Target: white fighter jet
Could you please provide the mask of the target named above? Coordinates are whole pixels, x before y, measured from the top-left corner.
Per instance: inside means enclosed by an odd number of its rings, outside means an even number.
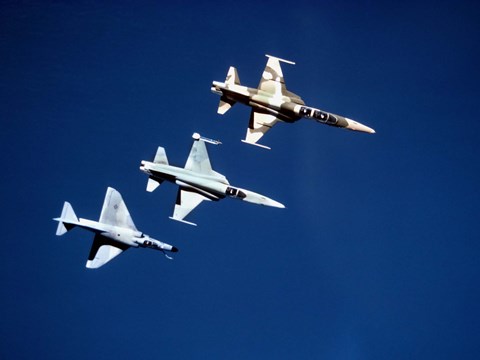
[[[221,142],[200,136],[197,132],[192,135],[194,142],[184,168],[169,165],[164,147],[159,147],[153,162],[142,160],[140,170],[149,176],[146,190],[151,193],[165,180],[179,185],[178,193],[173,215],[171,219],[183,222],[192,225],[197,224],[183,220],[188,214],[204,200],[215,201],[228,197],[239,199],[244,201],[262,205],[280,208],[284,208],[284,205],[263,195],[244,189],[231,186],[225,176],[213,170],[209,158],[205,143],[206,142],[217,145]]]
[[[217,112],[223,115],[238,101],[252,108],[245,140],[243,142],[269,149],[269,147],[257,143],[259,139],[278,122],[293,123],[302,118],[311,119],[327,125],[368,133],[376,133],[373,129],[354,120],[305,105],[301,97],[290,91],[286,87],[280,62],[295,64],[294,62],[267,55],[268,59],[267,64],[263,72],[258,88],[253,88],[241,85],[236,67],[230,66],[225,82],[213,81],[211,91],[221,96]]]
[[[141,247],[162,251],[166,257],[171,259],[164,251],[177,252],[178,248],[154,239],[143,233],[137,230],[134,224],[120,193],[114,189],[109,187],[107,190],[99,221],[93,221],[77,217],[70,203],[65,202],[62,212],[61,217],[52,219],[59,222],[56,233],[57,236],[63,235],[68,231],[77,226],[95,233],[94,239],[86,265],[87,268],[94,269],[101,267],[124,251],[131,247]]]

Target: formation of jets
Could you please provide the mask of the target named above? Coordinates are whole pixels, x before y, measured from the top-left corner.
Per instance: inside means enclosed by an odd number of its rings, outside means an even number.
[[[376,133],[373,129],[348,118],[305,105],[301,97],[286,89],[280,62],[295,64],[290,61],[267,55],[268,61],[257,89],[240,85],[237,69],[230,66],[225,82],[213,81],[211,91],[221,96],[217,112],[224,115],[237,101],[252,108],[246,136],[243,142],[269,149],[267,146],[257,143],[278,121],[292,123],[302,118],[312,119],[323,124],[369,133]],[[171,182],[179,186],[172,219],[192,225],[197,225],[184,219],[203,201],[216,201],[228,197],[266,206],[284,208],[283,204],[258,193],[231,185],[225,176],[213,170],[205,143],[219,145],[220,141],[206,138],[195,132],[192,136],[194,142],[184,167],[170,166],[164,147],[158,147],[153,161],[141,161],[140,170],[148,176],[146,191],[152,192],[164,181]],[[54,219],[58,224],[56,235],[62,235],[77,226],[95,233],[90,253],[86,264],[87,268],[95,269],[104,265],[130,247],[142,247],[161,251],[167,258],[171,259],[166,252],[178,252],[176,247],[152,238],[137,229],[119,192],[109,186],[106,194],[99,221],[89,220],[77,217],[70,203],[65,202],[60,217]]]

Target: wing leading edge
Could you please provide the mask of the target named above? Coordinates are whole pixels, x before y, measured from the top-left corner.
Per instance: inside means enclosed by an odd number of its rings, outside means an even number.
[[[85,267],[92,269],[96,269],[104,265],[116,257],[129,248],[129,246],[122,243],[116,242],[101,235],[96,234],[94,238],[87,262]]]
[[[100,217],[99,222],[102,223],[115,226],[124,227],[134,230],[137,230],[135,226],[124,201],[120,193],[113,188],[109,187],[106,194]]]
[[[213,172],[208,153],[204,141],[200,140],[194,141],[186,163],[185,169],[189,170],[206,175],[212,175]]]
[[[293,62],[275,57],[274,56],[266,55],[268,59],[266,66],[262,74],[262,77],[258,86],[258,89],[266,92],[271,94],[275,96],[283,96],[287,94],[287,90],[285,84],[283,73],[279,62],[283,62],[291,64],[296,64]]]
[[[191,222],[185,221],[184,218],[200,204],[203,200],[211,201],[211,199],[193,190],[183,187],[179,187],[175,206],[173,215],[171,219],[186,223],[192,225],[196,226],[196,224]]]
[[[271,149],[265,145],[257,144],[257,143],[279,120],[276,116],[269,113],[265,113],[257,111],[253,108],[250,115],[249,127],[247,129],[246,136],[245,140],[242,140],[243,142],[262,147],[267,149]]]

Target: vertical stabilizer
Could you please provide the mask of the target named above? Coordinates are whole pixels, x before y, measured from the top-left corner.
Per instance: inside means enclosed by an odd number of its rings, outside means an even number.
[[[233,85],[240,85],[240,81],[236,67],[230,66],[225,82],[226,84]]]
[[[237,70],[235,67],[231,66],[230,67],[225,80],[225,83],[227,87],[233,85],[240,85],[240,81]],[[237,102],[233,100],[223,95],[222,94],[219,104],[218,108],[217,113],[222,115],[226,113],[226,112]]]
[[[158,147],[157,150],[155,157],[153,162],[156,164],[160,164],[169,165],[168,159],[164,148],[162,147]]]
[[[55,218],[54,220],[59,222],[56,233],[57,236],[60,236],[64,234],[68,231],[72,229],[78,222],[78,219],[70,203],[65,201],[62,211],[61,217],[59,218]]]

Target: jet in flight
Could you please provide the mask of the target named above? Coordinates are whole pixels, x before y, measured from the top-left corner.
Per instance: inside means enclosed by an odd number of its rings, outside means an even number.
[[[251,191],[236,187],[231,186],[225,176],[213,170],[209,158],[205,143],[206,142],[217,145],[221,142],[200,136],[197,132],[192,135],[194,141],[188,158],[184,168],[169,165],[164,147],[159,147],[153,162],[147,161],[141,161],[140,170],[149,176],[146,190],[151,193],[165,180],[179,185],[177,197],[173,215],[171,219],[183,222],[192,225],[197,225],[183,219],[204,200],[212,201],[217,201],[226,197],[236,198],[244,201],[262,205],[280,208],[284,208],[284,205],[263,195]]]
[[[294,62],[267,55],[268,59],[267,65],[264,70],[258,88],[252,88],[240,85],[240,81],[236,68],[231,66],[224,82],[213,81],[211,91],[221,96],[217,113],[224,115],[237,101],[252,107],[249,124],[244,142],[269,149],[269,147],[257,143],[263,135],[279,121],[283,122],[292,123],[302,118],[311,119],[323,124],[369,133],[376,133],[373,129],[351,119],[305,105],[301,97],[287,90],[280,63],[296,64]]]
[[[177,252],[178,248],[154,239],[147,235],[137,230],[134,224],[120,193],[114,189],[109,187],[107,190],[99,221],[89,220],[77,217],[72,207],[69,202],[65,202],[63,208],[61,216],[58,218],[52,219],[59,222],[56,233],[57,236],[63,235],[68,231],[77,226],[95,233],[94,239],[86,265],[87,268],[94,269],[101,267],[124,251],[131,247],[142,247],[162,251],[166,257],[171,259],[164,251]]]

